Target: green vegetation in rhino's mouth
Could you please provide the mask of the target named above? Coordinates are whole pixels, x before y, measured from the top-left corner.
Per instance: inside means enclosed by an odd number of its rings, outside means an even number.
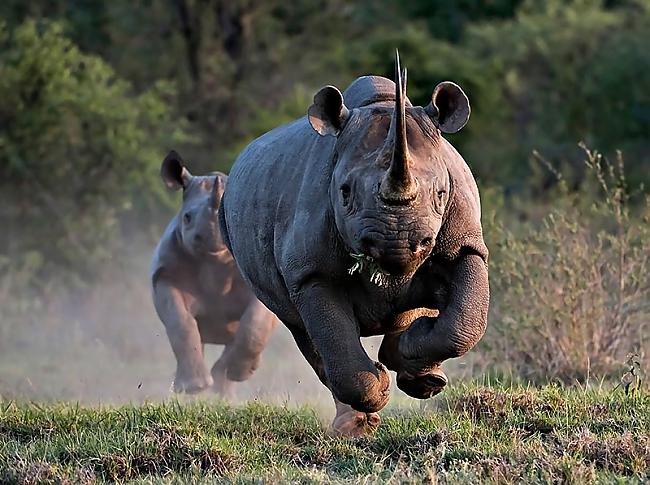
[[[377,263],[372,256],[369,256],[362,253],[356,254],[351,252],[350,255],[356,262],[348,269],[348,273],[352,275],[356,272],[362,274],[366,269],[370,276],[369,281],[380,287],[386,286],[388,283],[388,277],[391,275]]]

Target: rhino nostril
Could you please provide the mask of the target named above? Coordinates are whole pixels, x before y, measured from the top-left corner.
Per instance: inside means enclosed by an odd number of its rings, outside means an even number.
[[[414,249],[412,246],[412,251],[415,253],[422,252],[420,251],[425,251],[431,247],[433,243],[433,239],[430,237],[424,237],[415,247]]]
[[[378,248],[377,241],[370,237],[365,236],[360,239],[361,250],[363,253],[373,257],[374,258],[380,258],[380,252]]]
[[[365,251],[363,252],[367,251],[375,246],[375,242],[372,238],[365,236],[367,237],[362,237],[360,241],[362,249]]]

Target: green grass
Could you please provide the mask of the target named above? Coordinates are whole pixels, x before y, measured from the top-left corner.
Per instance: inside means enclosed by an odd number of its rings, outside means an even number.
[[[0,402],[0,483],[41,483],[127,481],[136,483],[221,482],[284,482],[423,483],[525,482],[530,483],[643,483],[650,480],[650,394],[646,390],[629,397],[619,390],[589,389],[490,387],[459,384],[434,399],[423,410],[396,406],[383,413],[383,423],[375,436],[355,440],[329,438],[326,427],[311,407],[293,409],[256,403],[234,407],[218,403],[170,401],[165,403],[109,408],[92,408],[73,405]]]

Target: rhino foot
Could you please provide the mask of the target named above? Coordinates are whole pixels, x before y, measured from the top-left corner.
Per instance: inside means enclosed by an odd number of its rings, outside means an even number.
[[[397,379],[397,386],[403,391],[410,396],[419,399],[427,399],[441,392],[448,383],[448,378],[440,367],[435,367],[423,374],[415,376],[406,371],[398,372]]]
[[[233,387],[234,383],[233,380],[229,379],[227,375],[227,370],[221,359],[216,362],[211,371],[213,381],[212,390],[224,400],[231,401],[234,399],[235,395]]]
[[[227,401],[233,401],[235,397],[235,394],[233,386],[234,382],[221,375],[219,379],[215,377],[214,381],[214,385],[212,387],[213,392],[219,395],[220,398]]]
[[[239,382],[248,380],[259,366],[261,359],[261,355],[259,354],[251,358],[242,357],[237,361],[234,357],[229,364],[227,371],[227,376],[230,380]]]
[[[187,376],[179,375],[179,372],[173,382],[173,391],[176,393],[180,393],[195,394],[203,391],[213,386],[213,379],[211,375],[207,373],[201,375]]]
[[[344,413],[336,416],[332,424],[329,434],[335,437],[358,437],[371,434],[376,430],[379,425],[381,420],[378,413],[365,413],[351,409]]]

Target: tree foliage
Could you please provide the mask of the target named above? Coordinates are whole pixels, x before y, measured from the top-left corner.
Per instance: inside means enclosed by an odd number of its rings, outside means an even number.
[[[594,0],[577,0],[570,2],[523,2],[508,18],[483,18],[466,24],[456,42],[433,38],[426,22],[413,22],[375,35],[369,44],[367,56],[360,61],[360,71],[369,71],[372,66],[383,65],[382,74],[391,75],[389,52],[393,46],[398,46],[409,69],[409,95],[419,103],[426,103],[436,83],[445,79],[455,80],[467,91],[472,105],[472,117],[467,127],[453,139],[482,182],[504,186],[511,190],[522,192],[535,185],[528,160],[533,149],[538,149],[566,169],[578,172],[575,176],[579,181],[583,174],[580,151],[576,143],[582,140],[612,156],[617,147],[628,153],[631,182],[649,181],[645,167],[649,161],[650,104],[650,3],[645,0],[607,3]]]
[[[179,89],[169,105],[180,119],[186,120],[199,142],[184,149],[203,169],[228,168],[239,148],[262,131],[304,113],[313,92],[326,83],[344,87],[360,74],[374,73],[392,76],[392,53],[397,46],[409,71],[409,94],[417,103],[427,103],[436,83],[445,79],[457,80],[470,95],[474,113],[468,128],[453,138],[482,181],[518,191],[534,183],[527,159],[534,148],[582,174],[578,140],[611,154],[617,147],[628,153],[632,181],[647,180],[648,144],[650,129],[650,73],[647,47],[650,43],[650,2],[646,0],[590,0],[554,1],[516,0],[443,2],[439,1],[301,0],[289,3],[278,0],[151,0],[143,3],[118,0],[108,3],[53,0],[43,5],[7,0],[0,9],[13,23],[28,17],[61,19],[67,34],[83,49],[99,55],[140,90],[147,90],[161,79],[172,81]]]
[[[128,81],[121,78],[99,57],[82,53],[63,33],[62,25],[55,23],[40,23],[29,20],[12,30],[3,25],[0,34],[0,187],[4,201],[0,215],[7,238],[0,239],[0,250],[9,254],[32,253],[32,260],[59,267],[84,268],[102,258],[107,258],[118,234],[120,218],[135,207],[140,211],[151,211],[162,198],[155,176],[164,147],[183,139],[182,125],[172,120],[169,99],[175,95],[170,83],[157,83],[145,92],[135,95]],[[34,252],[43,256],[34,260]]]
[[[650,176],[650,0],[455,0],[354,0],[158,0],[134,1],[52,0],[38,2],[0,1],[0,297],[3,319],[12,314],[22,323],[32,321],[25,334],[34,333],[57,301],[67,310],[56,317],[65,328],[75,307],[82,322],[124,294],[123,308],[142,309],[143,280],[148,257],[178,201],[166,195],[158,177],[159,165],[168,148],[179,149],[194,173],[228,169],[241,149],[254,137],[306,113],[314,92],[327,83],[343,89],[359,75],[376,74],[393,77],[393,50],[398,47],[409,74],[408,94],[415,104],[426,105],[438,81],[455,80],[469,95],[473,113],[467,128],[449,138],[471,166],[481,189],[487,243],[491,250],[492,318],[486,353],[508,361],[522,374],[542,379],[554,374],[569,380],[602,369],[626,352],[647,344],[648,205],[625,197]],[[595,171],[585,170],[578,144],[581,140],[615,161],[617,148],[627,155],[625,187],[612,178],[615,192],[595,192],[590,184]],[[528,161],[536,148],[566,175],[563,182]],[[85,282],[101,279],[103,285],[80,293],[69,291],[71,280]],[[115,294],[106,294],[106,281],[120,282]],[[122,261],[132,272],[107,272]],[[8,340],[11,325],[0,326],[0,339]],[[125,346],[125,332],[119,331],[118,348]]]

